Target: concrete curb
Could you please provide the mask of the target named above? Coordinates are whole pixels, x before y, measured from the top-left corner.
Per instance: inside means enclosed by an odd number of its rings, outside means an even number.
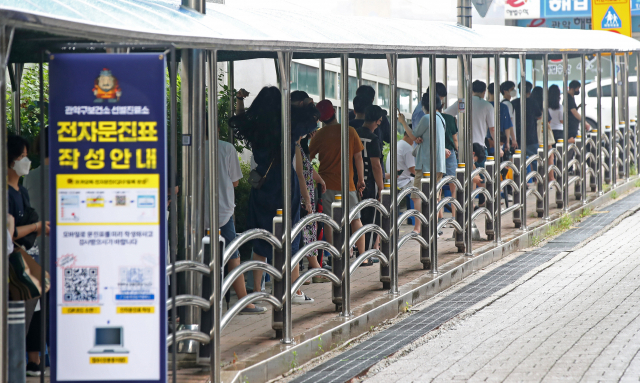
[[[357,316],[347,318],[335,317],[336,326],[332,329],[311,338],[305,338],[304,334],[296,338],[297,344],[280,346],[280,352],[243,368],[237,365],[226,366],[222,372],[223,382],[248,382],[269,381],[319,356],[319,350],[332,350],[341,346],[348,341],[368,332],[372,326],[378,326],[386,320],[396,317],[408,305],[412,306],[424,301],[447,289],[481,269],[513,253],[532,246],[534,238],[542,237],[562,215],[557,212],[549,222],[539,222],[530,226],[528,231],[515,236],[497,246],[489,244],[475,251],[479,254],[465,261],[462,257],[440,266],[442,273],[434,279],[423,283],[420,278],[403,286],[399,295],[393,298],[384,297],[385,302],[372,309]],[[640,178],[636,176],[601,196],[595,196],[586,204],[575,203],[568,214],[573,217],[580,215],[585,208],[596,208],[615,200],[611,196],[614,191],[619,195],[617,199],[635,187],[634,182]],[[639,206],[623,214],[596,234],[592,238],[614,226],[640,208]],[[576,247],[580,247],[591,239],[587,239]],[[547,263],[539,267],[548,267]],[[246,363],[253,363],[249,359]]]

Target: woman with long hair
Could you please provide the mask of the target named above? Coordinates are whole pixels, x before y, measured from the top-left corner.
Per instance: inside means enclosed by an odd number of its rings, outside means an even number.
[[[274,218],[278,209],[283,209],[281,126],[281,93],[277,87],[264,87],[258,94],[249,108],[245,112],[240,97],[238,97],[237,114],[229,120],[229,126],[235,130],[237,138],[245,141],[253,154],[253,158],[257,166],[255,170],[262,178],[262,183],[258,188],[252,187],[249,200],[249,209],[247,219],[247,228],[261,228],[271,232]],[[303,136],[316,129],[319,113],[310,98],[303,101],[292,103],[291,114],[291,158],[287,160],[287,166],[291,166],[291,175],[295,172],[293,165],[296,152],[295,143]],[[298,177],[291,176],[291,210],[292,226],[299,222],[301,192]],[[253,240],[253,259],[270,262],[273,254],[271,245],[263,240]],[[292,298],[292,303],[298,304],[311,303],[314,301],[299,290]],[[262,271],[254,271],[254,291],[261,291]],[[294,254],[299,250],[299,236],[292,241],[292,253]],[[297,279],[299,272],[296,264],[292,272],[292,280]]]
[[[558,85],[551,85],[549,88],[548,94],[549,102],[548,100],[549,109],[549,113],[551,117],[550,123],[553,134],[556,142],[563,137],[563,118],[564,120],[563,111],[563,107],[560,101],[561,95],[560,89]]]

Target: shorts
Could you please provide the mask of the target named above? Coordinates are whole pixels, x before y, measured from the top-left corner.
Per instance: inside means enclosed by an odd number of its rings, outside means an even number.
[[[225,240],[226,245],[236,238],[236,234],[233,217],[231,217],[228,222],[224,225],[220,227],[220,234]],[[241,256],[237,250],[231,257],[230,259],[235,259]]]
[[[456,172],[458,163],[456,153],[455,151],[451,151],[451,155],[447,158],[446,159],[446,175],[449,176],[456,176]]]
[[[322,195],[322,204],[324,213],[332,217],[331,205],[335,200],[336,195],[342,194],[342,191],[331,190],[327,189]],[[357,191],[349,191],[349,204],[351,209],[359,203]],[[361,214],[359,212],[353,219],[361,219]],[[335,221],[340,221],[338,220],[334,218]]]
[[[423,177],[423,172],[419,170],[416,170],[416,175],[414,181],[414,187],[416,187],[421,190],[421,181]],[[436,185],[443,177],[444,173],[438,172],[436,174]],[[415,193],[411,193],[411,197],[412,199],[416,199],[420,198],[418,194]]]

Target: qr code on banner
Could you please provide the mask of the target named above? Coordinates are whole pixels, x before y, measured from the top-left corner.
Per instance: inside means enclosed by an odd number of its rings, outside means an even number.
[[[64,302],[98,302],[98,267],[87,267],[79,268],[72,267],[64,269]]]

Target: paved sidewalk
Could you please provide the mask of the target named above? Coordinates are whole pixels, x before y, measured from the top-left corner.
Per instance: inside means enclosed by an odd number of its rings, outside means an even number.
[[[422,345],[366,381],[373,383],[447,381],[638,381],[640,377],[640,237],[636,234],[640,229],[640,214],[635,214],[582,248],[555,258],[555,263],[535,274],[502,297],[492,302],[473,315],[449,322]]]

